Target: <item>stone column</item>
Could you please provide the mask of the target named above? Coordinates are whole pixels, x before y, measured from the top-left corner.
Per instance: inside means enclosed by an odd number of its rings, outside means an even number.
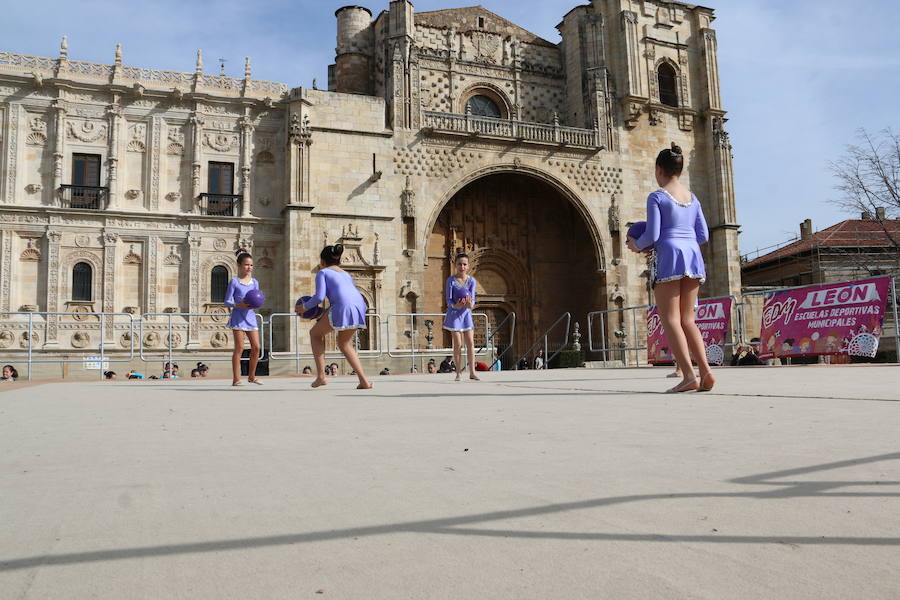
[[[160,240],[159,237],[150,235],[146,239],[146,257],[145,262],[146,266],[144,286],[146,291],[144,306],[144,310],[149,313],[158,313],[158,287],[160,283],[158,280],[158,261]]]
[[[288,179],[289,183],[288,200],[288,205],[302,205],[307,206],[312,204],[310,181],[310,152],[312,143],[311,130],[308,117],[297,111],[291,115],[289,125],[289,161],[290,169]]]
[[[8,104],[7,141],[6,187],[6,203],[13,204],[16,200],[16,185],[18,166],[19,142],[19,129],[24,111],[22,105],[15,103]]]
[[[717,60],[717,42],[715,30],[708,28],[702,28],[701,32],[704,44],[704,50],[703,54],[704,58],[705,76],[709,108],[713,110],[721,110],[721,102],[718,67]]]
[[[241,208],[241,217],[247,217],[251,216],[251,212],[250,208],[252,191],[250,181],[252,158],[252,138],[254,127],[250,118],[246,115],[240,119],[240,189],[242,197]]]
[[[124,119],[122,112],[122,107],[114,104],[109,106],[107,112],[109,123],[108,150],[108,156],[107,161],[108,167],[107,174],[108,198],[107,209],[114,210],[118,208],[118,167],[120,151],[119,147],[121,136],[121,130]]]
[[[161,172],[161,161],[163,153],[162,142],[163,137],[162,135],[165,124],[164,119],[160,116],[153,116],[150,123],[151,131],[151,138],[150,145],[148,149],[149,159],[149,186],[145,189],[150,189],[147,195],[145,206],[152,212],[159,211]]]
[[[188,237],[189,285],[189,303],[188,312],[195,314],[200,314],[200,275],[201,239],[195,232],[191,232]],[[199,317],[189,317],[189,324],[187,348],[192,349],[201,348],[201,343],[199,337]]]
[[[201,192],[201,184],[200,180],[202,151],[201,145],[203,121],[195,111],[190,118],[192,169],[191,179],[192,183],[192,212],[199,212],[199,196]]]
[[[0,311],[11,311],[11,282],[12,278],[11,274],[12,258],[12,243],[15,233],[10,230],[0,230]]]
[[[60,269],[59,264],[59,257],[60,243],[62,235],[60,231],[51,230],[47,231],[47,260],[43,263],[46,269],[47,293],[46,304],[48,313],[58,312],[60,299],[59,282]],[[44,337],[45,341],[44,347],[59,347],[58,334],[59,315],[47,315],[47,330]]]
[[[643,97],[648,96],[644,92],[644,87],[640,72],[640,37],[638,27],[638,17],[637,13],[630,11],[622,11],[622,25],[624,33],[624,39],[626,54],[627,81],[626,92],[627,95]]]
[[[116,250],[119,237],[117,233],[113,232],[105,232],[103,236],[104,246],[103,271],[102,275],[103,279],[102,284],[103,295],[102,312],[109,313],[116,312],[115,307],[115,278]],[[110,343],[115,343],[115,330],[113,317],[105,317],[105,342]]]
[[[63,171],[65,132],[65,116],[67,109],[64,101],[60,100],[54,100],[52,106],[54,114],[53,125],[53,142],[54,146],[53,161],[53,189],[51,192],[54,206],[60,206],[60,188],[63,183]]]
[[[313,206],[288,205],[284,210],[285,243],[283,255],[285,261],[283,271],[286,275],[288,285],[284,286],[285,294],[283,298],[284,305],[290,308],[285,312],[292,312],[296,299],[303,295],[311,293],[313,286],[313,279],[308,275],[309,267],[312,263],[313,255],[310,251],[310,214]],[[289,348],[296,336],[296,320],[288,319],[290,325],[280,332],[280,338],[277,334],[275,340],[284,340],[284,346],[278,349],[285,349]],[[308,347],[308,337],[301,336],[302,347]]]

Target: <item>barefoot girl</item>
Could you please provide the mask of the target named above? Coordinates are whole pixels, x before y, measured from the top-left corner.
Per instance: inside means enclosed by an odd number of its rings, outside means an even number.
[[[647,229],[638,239],[628,238],[627,245],[633,252],[640,252],[652,246],[655,248],[652,273],[656,300],[665,329],[667,340],[682,375],[682,382],[667,391],[673,393],[695,390],[708,391],[714,387],[715,379],[709,366],[702,336],[694,321],[699,288],[706,278],[704,263],[699,246],[708,241],[708,228],[698,199],[679,181],[684,165],[682,149],[673,143],[671,149],[663,149],[656,158],[655,175],[660,189],[650,194],[647,200]],[[691,354],[699,365],[700,377],[698,382],[691,363]]]
[[[448,278],[446,283],[445,294],[447,305],[447,311],[443,324],[443,328],[451,332],[456,376],[456,381],[460,380],[462,364],[461,359],[461,350],[463,342],[466,344],[470,379],[479,380],[475,372],[474,329],[472,313],[475,303],[476,280],[468,275],[469,265],[468,254],[460,253],[455,258],[456,273]]]
[[[256,314],[243,300],[244,296],[252,289],[259,289],[258,281],[251,276],[253,268],[253,259],[246,249],[242,248],[237,251],[238,277],[232,278],[229,282],[224,301],[225,305],[233,309],[227,326],[233,331],[234,347],[232,358],[233,378],[233,386],[241,385],[240,367],[244,335],[248,339],[251,347],[249,359],[248,382],[263,385],[255,376],[260,347],[258,326]]]
[[[339,266],[344,247],[340,244],[326,246],[320,253],[320,269],[316,276],[316,290],[314,295],[303,304],[299,304],[294,308],[298,314],[317,306],[328,298],[330,306],[310,330],[311,343],[318,375],[312,384],[313,389],[327,384],[325,358],[325,336],[333,330],[337,330],[337,342],[339,348],[358,377],[359,381],[358,389],[368,389],[373,386],[367,379],[352,342],[357,329],[366,329],[366,307],[364,299],[355,286],[352,277]]]

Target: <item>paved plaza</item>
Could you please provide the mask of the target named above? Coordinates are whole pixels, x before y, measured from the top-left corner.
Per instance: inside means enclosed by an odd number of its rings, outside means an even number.
[[[715,392],[674,396],[657,393],[672,383],[661,369],[585,370],[489,373],[478,383],[425,375],[375,377],[373,391],[355,390],[355,378],[337,378],[314,392],[306,378],[267,378],[264,386],[229,387],[227,380],[130,381],[7,385],[0,394],[0,598],[354,598],[368,599],[729,598],[900,598],[900,366],[721,369]]]

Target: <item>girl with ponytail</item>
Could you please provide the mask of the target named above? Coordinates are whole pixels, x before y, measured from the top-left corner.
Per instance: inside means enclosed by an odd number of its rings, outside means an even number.
[[[253,265],[253,260],[246,248],[240,248],[236,253],[238,268],[238,277],[232,278],[229,282],[224,303],[233,310],[227,326],[233,331],[234,347],[232,358],[233,376],[233,386],[242,385],[240,369],[243,347],[243,339],[245,335],[250,344],[249,369],[248,382],[259,385],[263,385],[255,376],[259,355],[260,345],[257,318],[255,311],[243,301],[244,297],[250,290],[259,289],[259,282],[252,277]]]
[[[339,348],[358,377],[359,381],[358,389],[372,389],[372,384],[367,380],[353,344],[356,329],[366,329],[366,305],[351,276],[339,266],[344,248],[342,244],[326,245],[320,253],[320,269],[316,276],[316,293],[305,302],[298,302],[294,309],[298,315],[321,304],[327,296],[330,305],[309,332],[317,371],[317,376],[312,385],[313,389],[327,384],[325,365],[325,336],[333,330],[337,331],[337,342]]]

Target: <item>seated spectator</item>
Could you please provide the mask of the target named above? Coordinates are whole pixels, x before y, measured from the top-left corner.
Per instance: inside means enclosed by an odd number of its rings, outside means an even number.
[[[131,370],[127,373],[126,378],[129,379],[144,379],[144,375],[133,370]]]
[[[103,373],[104,379],[109,380],[113,380],[117,379],[117,374],[113,371],[106,371]]]
[[[475,370],[478,371],[488,371],[489,367],[486,363],[482,362],[476,362],[475,366]]]
[[[433,374],[437,373],[437,368],[435,363],[432,359],[427,365],[427,373],[432,374]]]
[[[18,378],[18,373],[16,369],[11,365],[4,365],[2,369],[2,376],[0,376],[0,382],[15,382]]]
[[[381,375],[389,375],[391,374],[389,369],[390,368],[386,367],[378,374]]]
[[[527,359],[523,357],[524,358],[521,358],[518,364],[518,370],[527,370],[529,369],[529,365]]]
[[[339,369],[339,365],[336,363],[332,363],[330,364],[331,370],[331,375],[333,376],[337,376],[340,374]]]
[[[731,362],[731,366],[756,366],[764,364],[759,360],[759,348],[760,338],[752,338],[749,345],[741,345],[737,347]]]
[[[196,369],[192,369],[190,374],[191,378],[199,378],[200,376],[199,370],[195,368]]]
[[[451,356],[447,356],[440,364],[438,371],[440,373],[450,373],[455,372],[455,366]]]
[[[303,367],[302,372],[303,375],[311,375],[312,373],[311,367],[307,365]]]
[[[410,370],[410,373],[418,373],[418,370],[416,366],[414,365],[413,364]]]
[[[208,375],[209,367],[202,362],[198,362],[196,369],[198,371],[199,377],[207,377]]]

